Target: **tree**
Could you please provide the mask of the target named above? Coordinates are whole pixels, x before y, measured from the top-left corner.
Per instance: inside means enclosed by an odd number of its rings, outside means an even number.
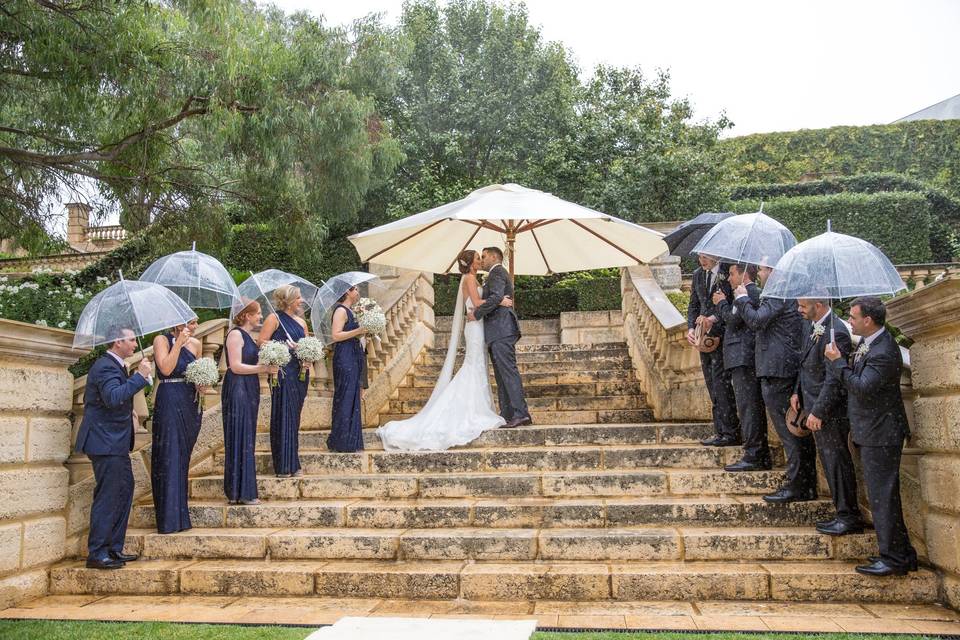
[[[66,191],[93,192],[105,205],[119,208],[124,226],[135,231],[162,215],[177,214],[201,231],[233,221],[268,221],[286,233],[295,252],[320,238],[329,223],[354,218],[367,191],[386,181],[401,158],[399,148],[377,113],[376,104],[392,94],[399,59],[394,36],[373,19],[357,22],[351,29],[331,28],[304,13],[287,16],[275,9],[261,9],[251,0],[176,0],[132,2],[101,0],[16,0],[0,5],[0,83],[0,213],[6,234],[44,225]]]

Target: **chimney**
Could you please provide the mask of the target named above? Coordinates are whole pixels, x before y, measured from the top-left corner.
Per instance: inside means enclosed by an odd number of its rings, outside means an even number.
[[[90,222],[90,217],[91,207],[84,203],[75,202],[77,203],[67,203],[66,206],[68,212],[67,235],[67,240],[70,245],[80,250],[80,245],[86,245],[87,241],[87,234]]]

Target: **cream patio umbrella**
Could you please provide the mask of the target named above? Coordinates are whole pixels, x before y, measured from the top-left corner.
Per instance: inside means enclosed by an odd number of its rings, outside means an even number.
[[[453,269],[457,256],[465,249],[495,246],[505,249],[510,274],[543,275],[601,268],[629,266],[650,261],[669,250],[660,233],[644,227],[561,199],[551,194],[513,184],[495,184],[474,191],[462,199],[349,237],[364,262],[435,273],[448,273]]]

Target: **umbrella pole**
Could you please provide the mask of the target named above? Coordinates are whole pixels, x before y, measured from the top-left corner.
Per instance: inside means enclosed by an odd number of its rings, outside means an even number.
[[[507,240],[506,240],[509,259],[509,272],[511,280],[511,285],[514,281],[515,265],[514,255],[516,232],[515,228],[512,225],[507,228]]]

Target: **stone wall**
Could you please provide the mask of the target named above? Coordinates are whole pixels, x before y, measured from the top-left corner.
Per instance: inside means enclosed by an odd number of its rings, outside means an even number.
[[[888,321],[915,341],[910,351],[913,404],[912,437],[902,467],[904,479],[902,491],[905,512],[912,534],[925,543],[928,560],[943,573],[943,600],[954,608],[960,608],[960,319],[960,276],[953,275],[888,303]]]
[[[624,342],[622,310],[617,310],[581,312],[563,312],[560,316],[560,340],[562,344],[592,344],[612,342]]]
[[[66,548],[69,475],[64,463],[70,452],[71,423],[68,417],[73,401],[73,377],[67,369],[82,353],[72,348],[73,333],[0,319],[0,609],[46,593],[48,580],[46,567],[64,557]]]

